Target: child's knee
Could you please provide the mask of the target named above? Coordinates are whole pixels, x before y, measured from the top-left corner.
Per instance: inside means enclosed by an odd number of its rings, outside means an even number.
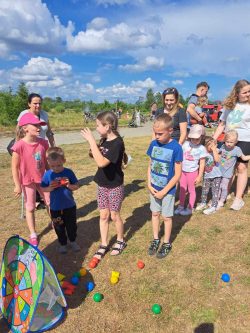
[[[109,222],[110,217],[110,213],[108,212],[104,212],[100,213],[100,221],[103,222]]]
[[[34,213],[35,211],[35,203],[26,203],[25,206],[27,212]]]
[[[237,167],[237,172],[242,174],[243,173],[247,172],[247,167],[248,165],[244,163],[239,163]]]
[[[152,217],[158,217],[159,219],[160,215],[160,212],[152,212]]]

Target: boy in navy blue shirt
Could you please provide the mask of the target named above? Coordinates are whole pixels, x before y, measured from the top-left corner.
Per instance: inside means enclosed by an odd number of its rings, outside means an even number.
[[[78,189],[79,187],[78,181],[73,171],[64,167],[65,159],[63,150],[58,147],[52,147],[47,150],[47,159],[50,169],[44,175],[42,181],[41,186],[45,192],[50,192],[50,210],[53,226],[58,238],[59,244],[60,242],[59,252],[63,254],[67,253],[67,239],[69,239],[73,251],[76,252],[80,250],[79,246],[76,242],[77,231],[76,216],[76,204],[74,200],[72,192]]]
[[[173,130],[172,118],[168,114],[164,113],[155,118],[153,129],[155,136],[155,140],[152,141],[147,151],[147,154],[150,158],[150,163],[148,169],[148,186],[150,193],[150,207],[152,214],[153,239],[148,250],[148,255],[155,255],[160,259],[166,256],[170,251],[172,247],[170,239],[172,228],[172,217],[174,213],[174,209],[176,185],[181,178],[183,154],[181,145],[175,140],[170,137]],[[162,246],[158,252],[158,249],[160,245],[159,233],[160,215],[163,217],[165,229]]]

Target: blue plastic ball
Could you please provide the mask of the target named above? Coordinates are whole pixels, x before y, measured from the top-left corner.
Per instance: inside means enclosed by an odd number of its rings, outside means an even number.
[[[93,282],[90,281],[86,283],[86,290],[89,292],[93,290],[95,286]]]
[[[221,280],[227,283],[228,282],[230,281],[230,275],[226,273],[223,273],[221,277]]]
[[[79,281],[79,278],[77,276],[73,276],[71,279],[71,283],[74,285],[78,285]]]

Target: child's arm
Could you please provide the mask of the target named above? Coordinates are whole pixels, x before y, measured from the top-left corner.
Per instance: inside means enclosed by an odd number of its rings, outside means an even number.
[[[22,192],[19,175],[20,158],[19,155],[15,152],[13,152],[12,157],[12,164],[11,166],[12,170],[12,174],[15,186],[14,191],[14,195],[17,197],[19,197]]]
[[[147,176],[148,182],[148,188],[152,195],[154,196],[158,191],[152,187],[151,182],[151,159],[148,166]]]
[[[78,189],[79,189],[79,183],[72,184],[68,183],[69,184],[65,186],[69,189],[69,190],[74,191]]]
[[[103,168],[110,164],[110,161],[106,158],[104,157],[100,151],[98,146],[97,145],[92,133],[89,128],[83,128],[85,129],[81,130],[81,135],[88,141],[93,157],[96,162],[98,167]]]
[[[213,143],[215,142],[211,143],[211,148],[212,150],[215,163],[219,163],[220,161],[220,155],[215,143]]]
[[[165,187],[160,191],[159,191],[156,193],[154,195],[155,198],[162,199],[171,189],[172,188],[178,183],[181,177],[182,171],[182,163],[180,162],[175,162],[175,167],[174,165],[175,172],[174,176],[173,176]]]
[[[201,158],[200,160],[199,167],[199,172],[197,178],[195,180],[195,185],[199,184],[201,181],[204,173],[205,167],[205,158]]]
[[[250,155],[245,155],[243,154],[239,157],[244,161],[249,161],[250,159]]]

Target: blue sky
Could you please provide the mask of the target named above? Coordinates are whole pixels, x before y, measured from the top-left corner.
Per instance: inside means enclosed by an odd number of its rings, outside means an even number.
[[[196,82],[207,81],[211,87],[209,94],[211,99],[224,99],[235,82],[240,78],[250,79],[250,68],[249,64],[250,52],[250,1],[232,0],[211,1],[193,0],[170,1],[165,0],[12,0],[0,0],[0,90],[5,90],[11,86],[14,90],[20,81],[24,81],[30,91],[53,97],[59,96],[65,99],[79,99],[99,102],[106,99],[112,102],[117,99],[134,103],[140,96],[144,96],[150,87],[155,92],[162,91],[167,87],[175,86],[185,98],[195,91]]]

